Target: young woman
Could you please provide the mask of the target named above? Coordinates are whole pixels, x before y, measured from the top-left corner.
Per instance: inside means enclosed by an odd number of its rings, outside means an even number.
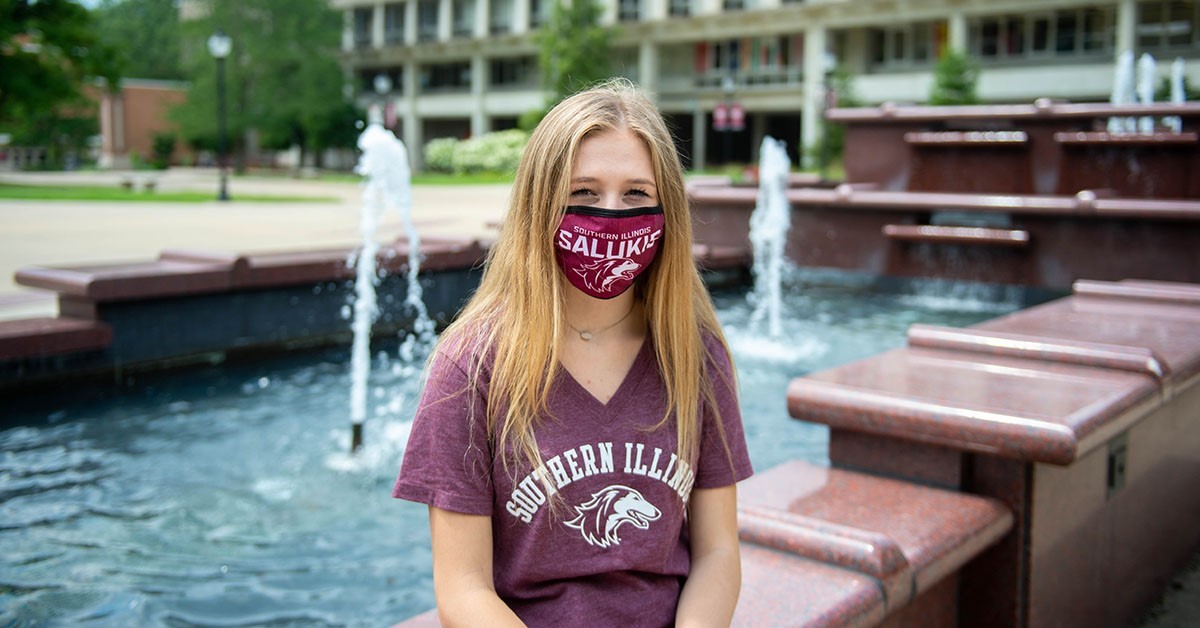
[[[729,625],[740,589],[735,483],[751,474],[738,407],[731,360],[710,301],[693,262],[690,218],[681,167],[666,127],[656,107],[626,81],[614,81],[567,98],[551,110],[532,135],[518,169],[504,226],[489,255],[481,285],[431,357],[425,388],[393,495],[430,505],[435,594],[443,625],[618,626]]]

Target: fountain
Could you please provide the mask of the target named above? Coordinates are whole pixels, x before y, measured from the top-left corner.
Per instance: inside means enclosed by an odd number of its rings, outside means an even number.
[[[428,314],[423,298],[423,291],[418,279],[420,268],[420,239],[411,217],[412,202],[410,169],[404,144],[383,126],[381,113],[374,107],[368,125],[358,139],[358,147],[363,152],[355,171],[366,178],[360,224],[362,246],[347,265],[356,269],[351,368],[350,414],[352,425],[351,452],[357,451],[361,447],[366,413],[370,356],[371,329],[379,313],[376,292],[379,279],[376,260],[379,249],[376,233],[381,218],[388,209],[400,212],[408,243],[407,288],[403,305],[414,313],[412,327],[400,349],[401,368],[410,369],[433,343],[434,325]]]
[[[1140,104],[1151,105],[1154,101],[1154,95],[1156,64],[1154,58],[1148,53],[1144,53],[1139,57],[1137,71],[1137,99]],[[1152,134],[1155,129],[1154,117],[1148,116],[1141,116],[1138,121],[1137,132],[1145,134]]]
[[[1133,103],[1135,96],[1134,73],[1134,56],[1132,50],[1125,50],[1119,56],[1114,69],[1114,80],[1110,99],[1110,103],[1117,107],[1127,106]],[[1109,117],[1108,122],[1108,132],[1115,134],[1133,132],[1135,128],[1132,118],[1122,117]]]
[[[754,278],[754,288],[750,297],[755,306],[752,323],[758,325],[766,318],[769,338],[779,339],[782,333],[781,310],[781,287],[783,267],[785,263],[784,250],[790,225],[790,208],[786,196],[787,181],[791,163],[786,151],[786,143],[768,136],[763,139],[760,149],[759,186],[756,207],[750,218],[749,235],[754,252],[753,272]]]

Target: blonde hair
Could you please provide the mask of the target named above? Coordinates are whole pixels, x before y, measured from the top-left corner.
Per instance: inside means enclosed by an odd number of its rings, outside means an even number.
[[[665,215],[664,233],[658,255],[634,287],[644,302],[645,322],[654,341],[656,357],[666,388],[667,411],[654,429],[662,428],[674,413],[677,419],[677,454],[694,462],[699,452],[702,402],[716,413],[711,373],[703,338],[708,333],[726,347],[709,295],[693,262],[692,225],[681,167],[674,144],[657,107],[628,81],[616,78],[566,98],[553,108],[533,132],[519,164],[500,236],[488,253],[481,284],[457,319],[442,335],[443,345],[477,352],[468,374],[473,390],[478,388],[481,369],[491,366],[485,414],[491,449],[509,469],[509,452],[535,470],[542,462],[535,435],[537,417],[547,414],[550,388],[559,366],[559,346],[566,329],[563,292],[552,242],[568,203],[570,171],[581,142],[592,133],[626,128],[644,141],[651,156],[659,200]]]

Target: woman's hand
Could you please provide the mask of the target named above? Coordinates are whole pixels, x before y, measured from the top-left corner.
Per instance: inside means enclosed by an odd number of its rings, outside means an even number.
[[[437,601],[439,619],[444,627],[467,626],[525,626],[499,597],[495,591],[493,574],[492,522],[489,516],[463,514],[429,507],[435,596]]]
[[[737,603],[741,584],[740,555],[737,529],[736,484],[725,487],[693,490],[689,502],[689,533],[691,548],[691,570],[683,589],[676,614],[676,627],[681,628],[699,626],[729,626]]]

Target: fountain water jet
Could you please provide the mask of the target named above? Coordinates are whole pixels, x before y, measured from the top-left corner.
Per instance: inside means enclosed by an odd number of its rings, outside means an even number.
[[[1117,106],[1124,106],[1134,103],[1134,56],[1132,51],[1126,50],[1120,54],[1115,69],[1114,81],[1110,99],[1111,104]],[[1132,118],[1118,117],[1111,117],[1108,121],[1108,131],[1113,134],[1132,132],[1135,128]]]
[[[1173,104],[1181,104],[1185,101],[1184,78],[1184,62],[1182,57],[1177,57],[1173,62],[1171,68],[1169,102]],[[1177,134],[1182,132],[1182,118],[1179,116],[1170,116],[1163,121],[1165,125]]]
[[[1143,53],[1138,60],[1137,85],[1137,99],[1140,104],[1149,105],[1154,102],[1154,81],[1156,69],[1155,59],[1148,53]],[[1149,134],[1154,133],[1154,117],[1144,116],[1138,120],[1138,133]]]
[[[759,186],[756,206],[750,218],[749,236],[754,250],[753,273],[756,280],[750,298],[755,307],[751,319],[751,326],[757,326],[766,317],[769,337],[776,339],[781,336],[781,286],[785,247],[790,226],[790,206],[786,196],[788,174],[791,164],[784,142],[765,135],[760,147]]]
[[[376,292],[378,282],[377,257],[379,245],[375,238],[381,217],[391,207],[400,213],[408,241],[407,288],[404,306],[414,313],[413,329],[401,346],[400,355],[402,364],[411,366],[422,347],[433,345],[434,325],[427,312],[418,278],[420,259],[420,239],[411,218],[412,199],[411,172],[404,144],[383,126],[381,112],[373,108],[368,125],[356,142],[362,154],[355,171],[366,178],[360,225],[362,245],[352,262],[356,272],[351,369],[351,389],[350,410],[352,427],[351,452],[361,448],[363,424],[366,418],[367,381],[370,368],[370,334],[372,326],[379,313]]]

